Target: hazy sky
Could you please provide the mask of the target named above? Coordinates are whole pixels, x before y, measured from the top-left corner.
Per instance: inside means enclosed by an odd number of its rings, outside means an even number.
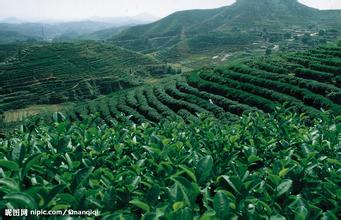
[[[0,0],[0,18],[11,17],[15,17],[23,19],[50,19],[75,20],[93,17],[95,16],[104,17],[132,16],[143,13],[147,13],[159,17],[163,17],[171,13],[179,10],[199,8],[213,8],[231,4],[236,0]],[[341,9],[341,0],[298,0],[301,2],[312,7],[323,9]]]

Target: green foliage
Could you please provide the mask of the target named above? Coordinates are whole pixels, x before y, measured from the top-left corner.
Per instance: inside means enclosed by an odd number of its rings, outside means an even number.
[[[309,125],[305,125],[306,116],[294,114],[287,110],[278,108],[273,114],[252,113],[243,115],[239,123],[229,125],[220,123],[211,118],[201,117],[193,123],[186,123],[181,120],[164,121],[156,126],[146,123],[140,125],[116,123],[110,128],[102,123],[90,124],[97,119],[84,117],[83,122],[72,123],[60,113],[55,114],[50,124],[38,126],[30,132],[24,127],[21,131],[17,131],[6,139],[0,139],[0,210],[7,207],[37,209],[99,209],[103,218],[110,219],[238,219],[257,219],[261,218],[274,219],[337,219],[339,194],[338,184],[340,180],[338,173],[340,165],[339,145],[340,127],[338,123],[340,119],[324,112]]]
[[[277,92],[282,93],[277,95],[280,97],[274,98],[282,102],[286,100],[292,102],[296,102],[292,99],[297,99],[302,101],[305,105],[314,107],[318,109],[320,108],[329,109],[335,109],[336,112],[338,112],[338,107],[331,101],[321,95],[315,94],[307,89],[299,88],[301,87],[280,82],[253,76],[251,75],[257,75],[257,72],[249,68],[246,68],[242,66],[234,66],[230,68],[237,73],[226,72],[229,78],[240,80],[239,81],[241,85],[244,82],[252,83],[254,85],[249,85],[247,89],[258,88],[254,86],[259,86],[259,88],[253,92],[261,96],[265,96],[265,91],[272,97],[266,97],[273,100],[273,99]],[[285,97],[285,95],[290,95],[290,97]],[[303,107],[302,103],[298,105],[300,105]],[[272,89],[270,91],[266,89]]]
[[[28,105],[43,104],[57,104],[69,101],[79,101],[91,99],[116,91],[129,88],[140,84],[144,82],[145,78],[151,75],[153,70],[162,65],[159,61],[153,58],[105,43],[90,42],[85,42],[76,43],[65,43],[43,44],[23,47],[23,45],[9,47],[1,46],[8,52],[8,56],[13,53],[11,50],[24,48],[22,53],[17,52],[10,61],[0,66],[0,93],[2,97],[0,101],[0,109],[8,110],[21,108]],[[174,73],[174,71],[171,67],[167,66],[161,74]],[[141,71],[145,75],[140,75]],[[158,75],[157,72],[152,75]]]
[[[291,58],[297,58],[309,63],[310,61],[329,67],[323,71],[316,70],[312,67],[299,64],[285,57],[265,57],[249,60],[224,67],[212,68],[204,68],[192,72],[183,77],[178,77],[174,80],[168,80],[156,86],[146,86],[124,92],[112,98],[105,98],[98,102],[92,102],[76,109],[76,115],[71,114],[69,117],[73,120],[83,119],[79,116],[99,113],[100,118],[93,122],[96,123],[101,120],[112,127],[113,121],[141,123],[147,121],[157,123],[170,117],[180,117],[189,122],[195,120],[198,113],[214,116],[222,122],[227,123],[238,121],[243,112],[272,112],[278,104],[286,104],[299,113],[305,113],[312,118],[317,117],[320,113],[321,108],[329,111],[336,115],[340,115],[340,100],[339,75],[328,70],[340,67],[340,59],[331,54],[327,54],[323,52],[336,52],[340,50],[336,47],[330,46],[303,52],[291,54]]]
[[[321,108],[332,111],[336,115],[340,114],[339,97],[340,90],[337,86],[338,82],[338,76],[334,77],[333,73],[317,71],[279,58],[262,58],[264,59],[246,61],[245,64],[236,64],[215,69],[205,68],[193,72],[185,78],[177,78],[176,82],[171,81],[154,88],[145,88],[132,91],[119,98],[119,108],[126,116],[132,115],[133,122],[148,120],[154,122],[159,122],[165,117],[177,115],[188,121],[194,120],[198,112],[214,116],[223,122],[236,121],[243,112],[248,111],[262,110],[266,112],[272,112],[277,103],[287,103],[299,112],[304,112],[313,117],[319,115]],[[339,66],[339,60],[332,55],[318,54],[313,50],[303,53],[297,53],[298,57],[305,56],[315,62],[323,63],[332,68]],[[319,48],[323,51],[338,51],[337,47]],[[326,75],[330,76],[328,80],[320,80]],[[102,115],[103,120],[107,121],[106,116]],[[292,72],[297,73],[292,76]],[[94,114],[96,110],[90,112]],[[321,77],[313,77],[317,75]]]
[[[317,117],[320,113],[321,108],[329,111],[336,115],[340,115],[340,74],[329,71],[340,68],[340,59],[336,54],[340,49],[334,46],[327,46],[305,52],[295,53],[284,56],[274,56],[251,59],[219,68],[203,68],[182,76],[173,77],[166,80],[161,80],[157,86],[144,86],[119,92],[110,96],[78,105],[74,108],[65,110],[67,116],[71,121],[82,120],[89,115],[99,115],[90,123],[95,124],[104,122],[111,127],[119,121],[127,124],[149,122],[157,123],[165,119],[174,118],[182,118],[188,122],[197,120],[197,113],[213,116],[223,123],[229,123],[237,121],[244,112],[272,112],[278,104],[287,104],[299,113],[305,113],[312,118]],[[318,62],[323,71],[314,69]],[[303,65],[297,62],[296,58],[304,61]],[[313,61],[313,66],[305,65]],[[324,70],[323,66],[329,67]]]

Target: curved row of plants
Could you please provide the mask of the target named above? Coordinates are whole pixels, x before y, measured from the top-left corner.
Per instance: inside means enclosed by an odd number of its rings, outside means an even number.
[[[320,108],[330,110],[336,115],[340,115],[341,91],[340,85],[341,76],[329,70],[339,70],[340,57],[337,57],[339,47],[323,47],[315,50],[267,58],[258,58],[241,63],[226,67],[219,67],[215,69],[205,68],[195,71],[184,78],[154,87],[147,87],[131,90],[125,94],[117,95],[112,98],[105,98],[83,105],[77,106],[76,110],[68,110],[68,117],[72,120],[82,120],[83,116],[99,113],[100,118],[109,125],[114,121],[119,121],[139,123],[150,121],[156,123],[168,116],[181,117],[186,120],[195,118],[197,113],[211,114],[223,121],[235,121],[244,111],[257,111],[272,112],[276,103],[289,103],[297,108],[298,112],[305,112],[314,117],[319,114]],[[316,70],[309,64],[320,65],[320,70]],[[322,69],[325,65],[328,69]]]

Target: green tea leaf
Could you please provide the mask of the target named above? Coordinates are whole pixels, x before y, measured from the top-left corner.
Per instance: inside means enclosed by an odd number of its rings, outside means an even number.
[[[221,191],[218,191],[215,195],[213,201],[214,210],[215,210],[217,214],[220,219],[228,219],[229,215],[231,214],[230,201],[227,195],[225,195],[225,193]]]
[[[149,212],[150,210],[150,209],[149,205],[145,203],[138,199],[134,199],[129,202],[129,203],[134,205],[138,207],[139,208],[143,209],[144,211]]]
[[[3,197],[4,199],[9,201],[15,208],[23,208],[23,207],[31,209],[37,209],[37,205],[34,199],[29,195],[25,193],[21,192],[15,192],[17,193],[12,193],[8,194]]]
[[[64,115],[60,112],[56,112],[54,113],[53,114],[53,118],[54,122],[61,122],[65,120],[66,119]]]
[[[187,220],[189,220],[193,219],[193,213],[191,209],[187,207],[186,208],[180,209],[176,211],[170,216],[173,216],[169,219]]]
[[[9,192],[13,192],[12,191],[16,192],[20,191],[20,188],[18,183],[14,179],[8,178],[1,178],[0,181],[0,185],[3,185]]]
[[[185,206],[184,202],[175,202],[172,206],[173,210],[176,211],[184,207]]]
[[[45,200],[45,206],[46,206],[54,199],[56,195],[60,193],[66,186],[65,184],[62,184],[58,185],[51,189],[46,199]]]
[[[215,195],[213,199],[213,207],[217,214],[220,219],[229,219],[233,213],[231,207],[231,203],[228,197],[225,193],[224,191],[218,191]]]
[[[201,183],[207,180],[210,176],[212,171],[213,165],[213,159],[211,156],[207,156],[199,160],[199,161],[196,167],[196,174],[197,178],[199,181]]]
[[[4,159],[0,160],[0,167],[3,168],[14,171],[18,171],[19,169],[19,165],[15,162],[13,161],[3,160]]]
[[[199,219],[200,220],[217,220],[220,219],[216,217],[216,213],[213,211],[208,211],[204,213]]]
[[[289,171],[289,169],[288,168],[284,168],[286,169],[282,169],[279,173],[279,176],[282,177],[284,177]]]
[[[71,185],[71,189],[76,190],[78,186],[85,182],[89,177],[92,172],[93,172],[94,168],[95,167],[86,167],[82,169],[77,171],[74,175],[74,177]]]
[[[194,182],[198,182],[197,181],[196,177],[194,173],[191,169],[186,166],[182,165],[178,166],[184,171],[186,172],[189,177],[191,177]]]
[[[44,155],[42,154],[35,154],[31,156],[24,162],[21,176],[23,177],[21,178],[24,178],[29,170],[30,170],[32,166],[36,164],[39,159]]]
[[[24,160],[26,151],[25,147],[21,144],[17,144],[19,145],[16,145],[12,151],[12,159],[18,163],[20,166],[21,164]]]
[[[285,180],[284,180],[281,184],[277,186],[277,197],[278,197],[288,192],[292,186],[292,182],[294,181],[287,179]]]
[[[148,204],[152,204],[157,203],[157,201],[161,191],[160,186],[156,184],[157,185],[153,185],[146,193],[144,197],[146,198],[144,200],[148,202]]]
[[[237,176],[233,176],[229,177],[229,176],[224,175],[220,177],[220,178],[224,179],[235,192],[240,193],[242,186],[243,183],[241,181]]]
[[[64,203],[70,205],[74,204],[76,200],[76,199],[73,195],[65,193],[59,193],[61,194],[57,194],[56,196],[58,200],[62,203]]]
[[[341,189],[337,189],[336,193],[337,199],[341,200]]]
[[[142,216],[142,220],[158,220],[157,214],[153,212],[149,212],[147,213]]]
[[[271,215],[270,220],[286,220],[286,218],[279,214],[276,215],[272,216]]]
[[[249,164],[254,163],[258,161],[259,161],[263,160],[259,157],[255,155],[250,155],[252,156],[248,157],[248,162]]]
[[[186,178],[182,177],[175,177],[171,179],[175,182],[175,185],[179,191],[178,198],[177,196],[177,201],[183,201],[188,205],[194,204],[196,200],[196,197],[200,194],[200,190],[197,184],[189,182]]]

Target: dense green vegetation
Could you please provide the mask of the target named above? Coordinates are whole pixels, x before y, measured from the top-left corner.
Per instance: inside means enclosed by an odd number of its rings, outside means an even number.
[[[277,104],[287,104],[300,113],[304,113],[315,119],[320,113],[321,109],[328,110],[335,115],[341,115],[341,89],[339,85],[340,64],[341,58],[337,55],[341,47],[331,46],[326,46],[305,53],[305,62],[302,64],[300,57],[302,53],[293,53],[270,57],[255,58],[223,67],[211,68],[206,67],[189,73],[185,76],[168,80],[155,86],[146,86],[110,97],[106,97],[89,103],[80,104],[74,109],[68,109],[66,116],[73,120],[81,120],[91,114],[99,113],[99,117],[109,125],[114,121],[122,122],[127,120],[139,124],[147,121],[156,123],[168,116],[180,117],[189,122],[195,120],[197,113],[207,114],[226,123],[235,123],[244,112],[272,112]],[[328,54],[328,59],[318,54]]]
[[[23,43],[17,43],[15,44],[0,44],[0,63],[2,63],[7,61],[12,57],[16,55],[19,50],[23,50],[27,45]]]
[[[306,126],[306,116],[278,108],[273,114],[252,113],[243,115],[238,123],[229,125],[212,118],[201,117],[187,124],[180,119],[167,120],[155,126],[148,123],[128,125],[115,122],[109,127],[96,117],[86,117],[82,122],[72,123],[59,113],[54,113],[52,123],[32,128],[26,127],[5,139],[0,139],[0,210],[3,211],[6,207],[17,208],[62,210],[70,208],[77,210],[99,209],[102,219],[271,219],[337,219],[341,196],[339,186],[340,149],[339,140],[341,127],[337,124],[340,119],[323,112]],[[128,97],[124,109],[131,112],[130,106],[135,106],[146,101],[140,97]],[[150,112],[150,117],[160,117],[157,113]],[[147,112],[148,106],[141,104]],[[110,111],[104,107],[101,111]]]
[[[52,104],[73,101],[92,99],[104,94],[138,85],[142,83],[148,78],[177,73],[174,69],[153,58],[108,44],[92,42],[84,42],[80,43],[67,43],[39,44],[31,46],[25,46],[11,45],[17,51],[14,55],[10,45],[6,46],[1,46],[7,51],[3,54],[5,63],[0,64],[0,109],[5,110],[21,108],[28,105],[41,104]]]
[[[300,220],[337,220],[340,215],[341,193],[340,189],[341,87],[341,42],[332,43],[341,36],[341,13],[337,10],[317,10],[303,5],[296,0],[238,0],[233,5],[216,9],[176,12],[157,22],[133,27],[119,26],[102,22],[68,22],[64,24],[45,25],[33,23],[23,24],[0,24],[0,213],[6,209],[51,210],[100,210],[100,216],[86,219],[142,220],[235,220],[239,219]],[[60,219],[52,215],[49,219]]]
[[[0,30],[0,47],[3,44],[9,44],[17,42],[30,42],[38,40],[31,37],[29,37],[14,31],[8,31]]]

